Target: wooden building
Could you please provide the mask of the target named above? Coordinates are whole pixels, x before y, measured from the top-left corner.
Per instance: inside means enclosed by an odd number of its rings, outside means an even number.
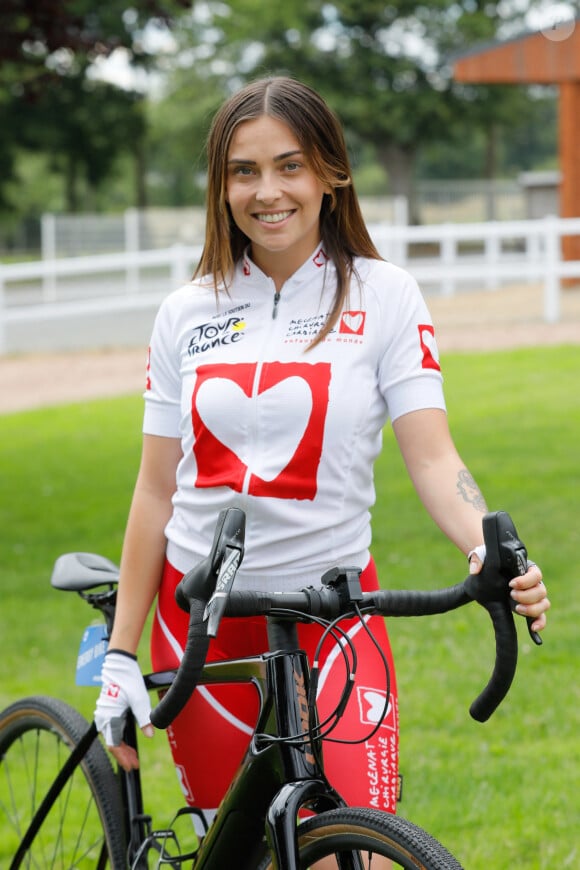
[[[559,89],[559,154],[561,178],[560,187],[560,217],[580,217],[580,18],[547,30],[526,34],[514,39],[477,48],[455,60],[453,67],[454,79],[466,83],[539,84],[556,84]],[[580,260],[580,236],[564,238],[564,258],[570,260]]]

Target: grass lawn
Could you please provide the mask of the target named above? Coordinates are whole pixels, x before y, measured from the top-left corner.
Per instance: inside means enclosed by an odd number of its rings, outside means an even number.
[[[468,706],[489,677],[493,661],[491,628],[484,612],[475,605],[454,614],[422,620],[393,620],[390,629],[396,660],[402,718],[401,767],[406,781],[401,812],[439,837],[470,870],[537,870],[580,866],[578,835],[580,699],[578,627],[580,616],[578,585],[580,458],[578,444],[580,429],[580,347],[560,347],[478,355],[447,355],[443,360],[451,426],[460,452],[486,495],[490,509],[508,509],[532,557],[542,566],[554,606],[542,648],[534,648],[520,620],[520,664],[513,688],[500,710],[484,726],[469,719]],[[132,397],[3,416],[0,420],[0,572],[3,604],[0,610],[0,706],[30,693],[58,695],[91,716],[95,691],[74,687],[74,667],[82,628],[94,618],[77,596],[53,591],[48,581],[55,557],[69,550],[95,551],[117,560],[139,457],[141,398]],[[427,587],[455,582],[465,574],[465,561],[431,523],[412,490],[389,429],[376,471],[378,500],[374,512],[374,552],[384,586]],[[163,736],[159,735],[142,749],[146,799],[159,827],[168,822],[180,798]],[[148,655],[145,643],[140,660],[147,668]]]

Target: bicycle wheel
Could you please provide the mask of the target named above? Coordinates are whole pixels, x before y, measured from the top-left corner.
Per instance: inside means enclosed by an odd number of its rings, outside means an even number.
[[[64,763],[89,726],[85,719],[66,703],[49,697],[35,696],[18,701],[0,713],[0,866],[9,868],[35,812]],[[126,866],[123,817],[117,779],[107,755],[97,739],[66,783],[22,861],[21,867],[65,870],[113,867],[117,870]]]
[[[391,859],[393,868],[403,868],[407,870],[462,870],[461,865],[443,846],[430,835],[405,819],[370,809],[362,808],[339,808],[310,818],[298,827],[299,855],[299,870],[307,870],[324,858],[335,858],[337,867],[341,870],[371,870],[380,864],[379,857]],[[271,862],[268,857],[260,866],[259,870],[270,870]]]

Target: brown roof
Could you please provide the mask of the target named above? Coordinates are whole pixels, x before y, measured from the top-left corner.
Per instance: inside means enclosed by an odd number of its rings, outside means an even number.
[[[453,61],[453,76],[457,81],[476,83],[560,83],[580,80],[580,18],[555,28],[527,34],[508,41],[485,45],[474,49]]]

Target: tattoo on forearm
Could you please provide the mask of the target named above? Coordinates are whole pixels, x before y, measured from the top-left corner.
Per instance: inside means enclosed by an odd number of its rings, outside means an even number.
[[[467,469],[463,469],[458,473],[457,488],[459,493],[465,501],[473,505],[475,509],[485,513],[487,509],[485,501],[483,496],[473,477]]]

